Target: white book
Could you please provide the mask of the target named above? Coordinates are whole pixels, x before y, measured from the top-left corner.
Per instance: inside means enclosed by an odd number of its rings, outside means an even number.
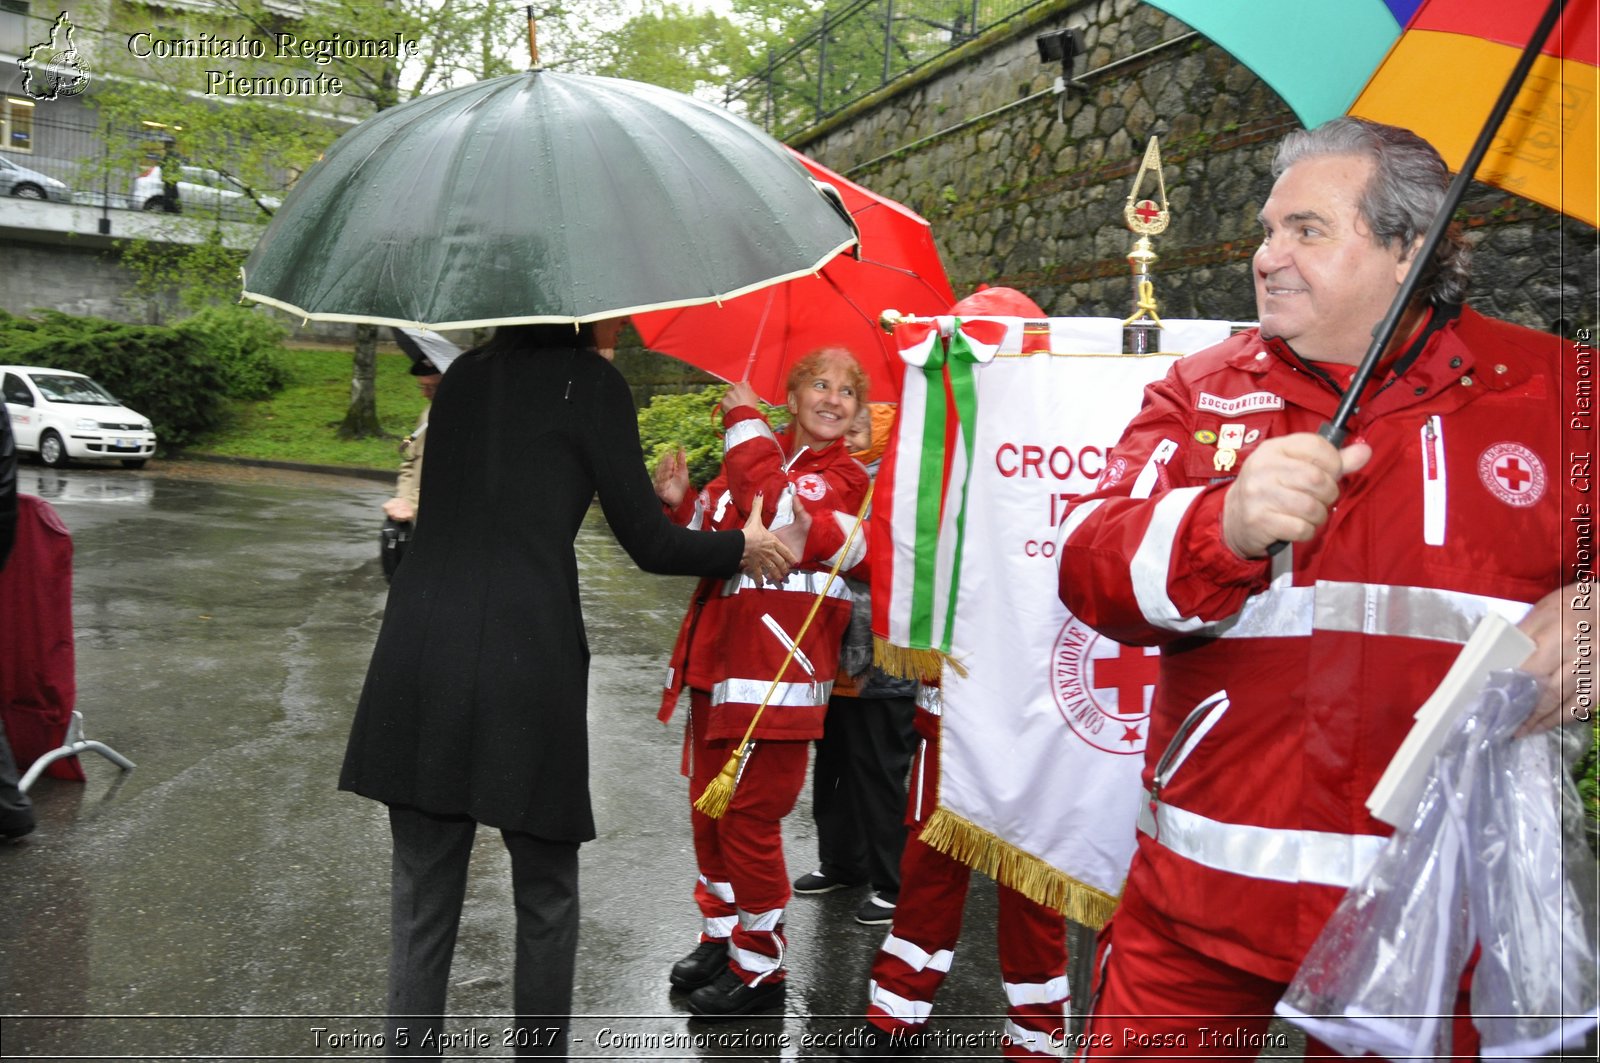
[[[1480,696],[1491,672],[1519,667],[1535,649],[1533,641],[1503,617],[1491,612],[1481,621],[1440,684],[1415,714],[1415,723],[1365,803],[1374,817],[1397,828],[1408,823],[1426,784],[1431,764],[1455,723]]]

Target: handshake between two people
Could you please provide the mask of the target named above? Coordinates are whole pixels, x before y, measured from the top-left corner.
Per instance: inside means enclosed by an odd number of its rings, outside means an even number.
[[[767,529],[762,518],[764,498],[759,493],[754,499],[751,513],[743,528],[744,544],[741,572],[760,583],[781,584],[804,554],[804,545],[811,528],[811,516],[802,504],[793,506],[793,521],[777,530]],[[680,448],[661,457],[653,473],[653,484],[658,498],[670,508],[678,507],[691,489],[685,452]]]

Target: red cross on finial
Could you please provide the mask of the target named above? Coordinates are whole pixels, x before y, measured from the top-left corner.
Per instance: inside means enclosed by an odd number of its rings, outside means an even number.
[[[1156,204],[1151,200],[1146,199],[1138,202],[1135,207],[1134,214],[1142,221],[1148,223],[1159,219],[1160,211]]]

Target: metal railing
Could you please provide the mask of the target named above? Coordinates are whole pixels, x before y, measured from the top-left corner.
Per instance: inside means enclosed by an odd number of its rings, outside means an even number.
[[[1056,0],[848,0],[832,3],[811,28],[781,52],[769,52],[765,67],[729,86],[725,96],[726,106],[781,138],[817,123],[1018,14]]]

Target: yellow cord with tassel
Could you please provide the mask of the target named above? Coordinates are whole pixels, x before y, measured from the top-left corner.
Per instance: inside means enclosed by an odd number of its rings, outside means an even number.
[[[818,594],[769,687],[758,706],[739,744],[723,768],[694,803],[694,808],[710,818],[719,819],[724,815],[732,799],[741,764],[747,752],[754,731],[828,592],[865,519],[875,485],[869,484],[863,503],[821,590]]]
[[[1139,281],[1137,310],[1132,316],[1122,322],[1122,326],[1127,326],[1147,316],[1157,326],[1163,326],[1157,312],[1158,304],[1154,296],[1153,283],[1147,279]]]

